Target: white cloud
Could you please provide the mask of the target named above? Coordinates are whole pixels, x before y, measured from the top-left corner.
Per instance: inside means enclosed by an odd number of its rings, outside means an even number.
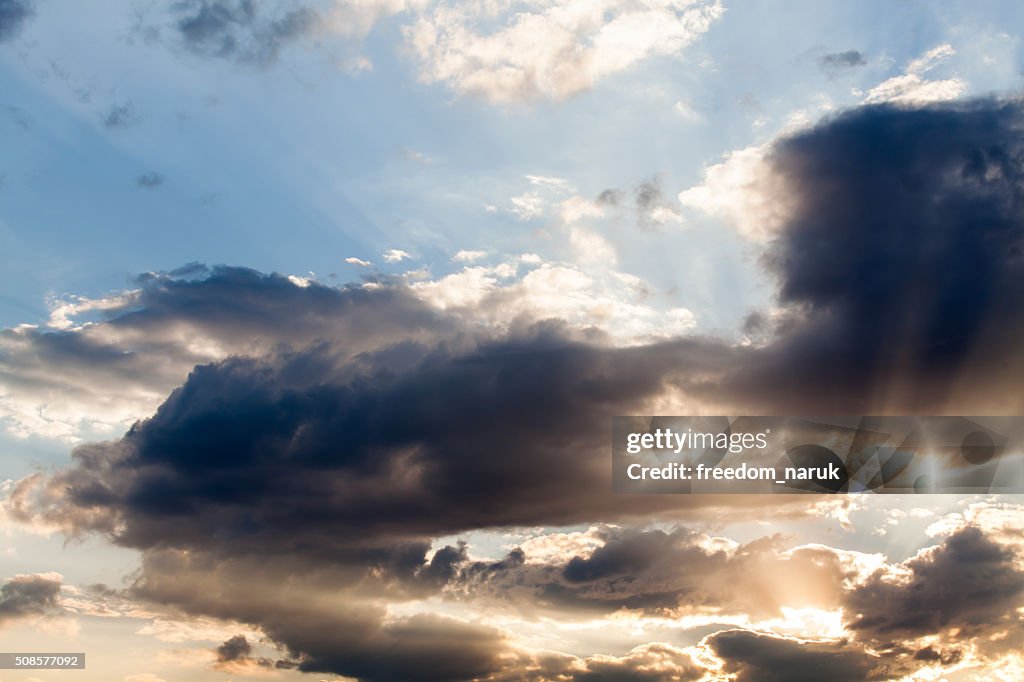
[[[569,233],[570,244],[579,262],[583,264],[597,264],[614,265],[617,261],[617,254],[611,243],[603,236],[595,232],[574,226]]]
[[[679,335],[696,327],[696,316],[689,310],[681,307],[661,309],[646,303],[650,290],[640,278],[608,269],[608,261],[576,265],[565,263],[544,263],[529,269],[522,276],[515,261],[492,267],[474,266],[435,280],[414,283],[410,286],[421,298],[434,306],[465,318],[475,324],[485,324],[499,331],[516,325],[551,319],[559,320],[576,330],[598,329],[607,333],[610,340],[617,343],[630,344]],[[604,247],[590,241],[593,234],[582,237],[596,252]]]
[[[562,188],[568,186],[568,181],[562,178],[528,174],[524,177],[531,183],[529,184],[544,186],[550,186]]]
[[[784,223],[790,214],[791,208],[787,202],[782,180],[774,175],[766,156],[771,145],[766,144],[752,146],[729,153],[722,162],[712,165],[705,169],[702,183],[681,192],[678,196],[680,203],[688,207],[727,221],[742,235],[753,240],[764,240],[770,238]]]
[[[692,122],[700,121],[700,116],[688,102],[680,100],[673,105],[673,110],[681,117],[685,120]]]
[[[592,526],[586,531],[542,533],[530,533],[525,540],[518,539],[514,545],[510,545],[506,548],[518,547],[524,552],[527,563],[565,563],[577,556],[587,558],[598,548],[604,545],[605,541],[602,536],[605,531],[603,526]]]
[[[584,218],[595,218],[603,216],[605,212],[603,207],[596,203],[579,196],[573,196],[559,204],[559,215],[563,223],[568,224],[574,223]]]
[[[76,327],[71,319],[85,313],[99,311],[99,312],[119,309],[137,299],[139,293],[137,289],[98,299],[91,299],[80,296],[73,296],[50,299],[49,304],[50,309],[49,326],[56,329],[68,330]]]
[[[943,61],[955,55],[957,51],[949,44],[942,44],[930,50],[920,57],[912,61],[907,65],[906,72],[914,74],[921,74],[933,68]]]
[[[349,257],[345,259],[345,262],[350,264],[355,265],[362,267],[368,267],[372,266],[372,262],[361,259],[357,257]]]
[[[480,2],[440,4],[405,28],[406,37],[421,62],[421,77],[425,82],[445,84],[457,92],[480,95],[493,102],[512,102],[542,98],[559,100],[590,88],[601,79],[625,70],[652,56],[676,56],[705,32],[724,11],[721,3],[692,0],[535,0],[531,2],[512,2],[508,12],[501,16],[497,10],[509,6]]]
[[[386,262],[393,263],[397,263],[411,258],[411,255],[406,251],[399,249],[389,249],[383,253],[383,257]]]
[[[652,208],[647,215],[648,219],[658,224],[663,225],[670,223],[677,223],[682,222],[682,215],[670,206],[664,205]]]
[[[452,257],[452,261],[457,262],[472,262],[483,258],[487,255],[487,251],[477,250],[460,250]]]
[[[532,192],[527,192],[520,195],[512,197],[510,201],[512,205],[510,211],[517,215],[520,219],[526,221],[535,219],[540,217],[545,214],[546,202],[538,193]]]
[[[956,77],[940,80],[928,80],[923,75],[957,53],[950,44],[942,44],[928,51],[920,57],[908,63],[903,74],[890,78],[871,89],[864,98],[865,103],[890,102],[911,105],[919,105],[931,102],[952,100],[962,95],[967,90],[967,83],[961,79]]]
[[[468,307],[478,305],[486,296],[497,288],[498,273],[492,268],[477,266],[466,268],[460,272],[454,273],[435,281],[417,282],[411,286],[433,304],[443,309]]]
[[[912,105],[920,105],[932,102],[954,100],[965,92],[967,88],[967,83],[959,78],[953,78],[935,81],[929,81],[916,74],[905,74],[888,79],[871,89],[865,97],[865,103],[874,103],[889,102]]]

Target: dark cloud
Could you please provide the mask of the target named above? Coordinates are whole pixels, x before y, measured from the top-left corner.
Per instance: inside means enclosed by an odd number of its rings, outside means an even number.
[[[34,12],[34,3],[29,0],[0,0],[0,43],[10,40],[18,34],[27,20]]]
[[[59,578],[46,575],[19,575],[9,580],[0,587],[0,627],[8,622],[24,617],[53,614],[62,611],[59,602],[61,583]]]
[[[818,58],[818,65],[825,73],[831,77],[838,75],[858,67],[864,66],[867,63],[864,57],[859,51],[852,50],[842,52],[826,54]]]
[[[877,661],[865,651],[849,646],[847,642],[807,642],[743,630],[729,630],[714,634],[709,640],[710,648],[725,661],[725,668],[736,682],[818,682],[822,680],[833,682],[860,682],[895,678],[886,671],[877,669]]]
[[[204,551],[151,550],[143,553],[142,566],[127,594],[155,605],[164,605],[186,615],[215,617],[254,625],[288,655],[272,663],[274,668],[295,667],[306,672],[336,673],[368,682],[395,680],[425,681],[474,679],[505,668],[502,655],[512,652],[503,634],[496,629],[429,614],[406,617],[388,617],[386,603],[368,576],[390,561],[411,566],[423,560],[422,552],[414,559],[384,558],[381,551],[370,550],[360,559],[339,553],[337,563],[312,564],[277,552],[260,551],[231,557]],[[270,667],[269,661],[253,657],[236,637],[225,643],[224,659],[237,653],[237,660],[219,662],[224,671],[254,666]],[[402,590],[389,588],[386,593],[389,602],[403,600]]]
[[[572,341],[542,327],[527,337],[480,342],[460,352],[447,344],[437,347],[406,344],[364,352],[354,358],[326,343],[264,359],[236,358],[197,367],[151,418],[137,424],[118,442],[82,446],[73,453],[78,465],[50,483],[73,521],[85,529],[116,530],[117,542],[134,547],[278,547],[278,551],[344,546],[360,538],[447,534],[475,528],[546,523],[562,524],[721,502],[714,497],[610,496],[610,470],[595,453],[604,453],[606,433],[594,426],[665,390],[666,362],[680,347],[608,350]]]
[[[923,661],[929,663],[940,663],[943,665],[951,665],[960,661],[963,655],[961,650],[956,649],[952,649],[944,651],[938,650],[930,644],[914,653],[913,660]]]
[[[264,66],[275,61],[285,46],[311,34],[320,18],[314,9],[303,6],[293,7],[281,6],[268,10],[266,3],[255,0],[188,0],[174,3],[173,7],[176,17],[175,27],[187,49],[199,55],[223,58]]]
[[[218,646],[216,652],[218,661],[223,662],[236,661],[250,656],[252,652],[252,648],[247,639],[244,635],[237,635],[227,640]]]
[[[165,603],[191,614],[238,620],[258,625],[268,637],[291,655],[272,664],[274,668],[295,667],[304,672],[336,673],[368,682],[400,680],[431,682],[478,679],[507,667],[500,656],[511,652],[504,636],[498,630],[431,614],[385,619],[385,608],[360,601],[351,593],[316,591],[310,583],[249,582],[250,575],[233,572],[231,566],[215,564],[198,566],[193,558],[176,555],[172,557],[149,554],[146,559],[143,576],[132,589],[135,596],[156,603]],[[271,667],[269,660],[252,659],[250,645],[234,637],[219,648],[220,668],[231,671],[241,666]]]
[[[655,180],[648,180],[637,186],[634,191],[634,198],[637,209],[642,212],[648,212],[654,208],[662,204],[664,200],[664,195],[659,183]]]
[[[675,221],[680,219],[678,202],[664,193],[659,176],[655,176],[640,183],[632,189],[632,208],[637,227],[643,230],[656,230],[667,222]],[[629,207],[629,193],[615,188],[608,188],[599,193],[595,200],[596,205],[617,209]]]
[[[164,176],[157,172],[147,172],[136,177],[136,182],[139,187],[146,189],[153,189],[157,188],[163,184],[165,180]]]
[[[621,202],[623,198],[621,190],[610,188],[602,191],[595,200],[598,205],[618,206]]]
[[[111,130],[116,129],[130,128],[136,125],[141,121],[141,117],[132,102],[115,103],[102,115],[101,120],[104,127]]]
[[[634,200],[638,227],[646,230],[659,228],[664,221],[658,210],[673,212],[672,203],[665,195],[657,177],[643,182],[634,189]]]
[[[276,662],[264,657],[253,657],[253,647],[244,635],[237,635],[225,641],[215,649],[216,660],[213,668],[227,672],[243,672],[248,669],[261,669],[288,668],[296,666],[293,662],[283,659]]]
[[[546,609],[610,613],[625,608],[663,615],[696,613],[709,608],[721,613],[741,613],[760,618],[781,616],[781,605],[832,608],[839,606],[842,582],[849,577],[836,554],[826,549],[808,548],[786,551],[779,538],[765,538],[731,549],[707,547],[701,534],[683,527],[672,531],[611,528],[599,533],[604,544],[590,554],[544,563],[517,563],[512,554],[496,564],[472,564],[461,571],[454,592],[463,591],[472,598],[487,596],[528,613]]]
[[[985,536],[977,527],[968,527],[957,532],[932,551],[906,563],[910,575],[905,581],[879,575],[845,596],[845,607],[851,617],[850,628],[876,644],[937,634],[955,629],[958,638],[973,637],[980,632],[993,633],[1010,627],[1020,630],[1018,611],[1024,603],[1024,571],[1020,570],[1015,552]],[[916,657],[927,661],[927,651],[921,650]]]
[[[985,100],[913,109],[885,106],[864,107],[844,113],[776,144],[769,160],[789,191],[792,214],[764,261],[779,283],[779,304],[788,311],[785,329],[754,355],[728,392],[734,397],[781,412],[806,409],[811,395],[816,409],[844,413],[867,413],[883,411],[1014,412],[1023,401],[1019,384],[1008,379],[1023,367],[1017,339],[1024,330],[1024,221],[1019,208],[1024,204],[1024,121],[1020,101]]]
[[[8,392],[27,401],[48,403],[51,415],[58,404],[75,414],[97,418],[98,408],[138,405],[139,396],[158,396],[152,407],[185,379],[191,368],[225,355],[260,356],[282,346],[303,348],[324,339],[343,338],[346,342],[334,346],[340,363],[352,361],[367,350],[391,347],[391,362],[397,365],[403,356],[402,348],[455,335],[458,327],[403,290],[388,286],[372,291],[355,286],[339,289],[318,285],[300,286],[281,275],[265,275],[248,269],[194,265],[173,274],[148,274],[139,278],[137,291],[105,302],[99,309],[73,318],[75,322],[91,321],[96,324],[65,330],[25,328],[0,330],[0,376]]]

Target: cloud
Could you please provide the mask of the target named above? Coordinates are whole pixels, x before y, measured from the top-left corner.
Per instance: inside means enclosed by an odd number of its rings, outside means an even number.
[[[545,212],[546,202],[537,192],[527,192],[510,198],[511,206],[510,210],[522,220],[529,221],[543,216]]]
[[[661,359],[673,357],[673,347],[607,350],[572,341],[540,328],[523,337],[481,342],[462,349],[405,344],[362,354],[350,365],[325,344],[263,360],[236,358],[197,367],[151,418],[134,426],[119,442],[78,446],[73,454],[77,465],[37,491],[43,498],[14,494],[20,505],[11,515],[27,519],[34,504],[57,504],[51,511],[75,529],[105,531],[126,546],[277,547],[282,554],[308,547],[344,546],[357,538],[437,535],[490,526],[572,522],[620,513],[618,503],[603,493],[610,487],[609,471],[593,467],[588,453],[603,445],[605,434],[588,426],[659,395],[667,379]],[[707,498],[673,499],[647,495],[625,514],[713,502]],[[246,485],[210,486],[222,476]],[[576,493],[567,495],[562,482],[572,480]],[[461,398],[440,402],[431,397],[440,394]],[[591,397],[579,397],[585,384]],[[564,412],[571,395],[572,414]],[[553,501],[537,506],[538,497]]]
[[[1023,225],[1013,207],[1021,201],[1022,107],[1018,100],[981,99],[957,104],[936,104],[922,107],[864,106],[830,117],[813,127],[795,131],[763,148],[751,148],[708,170],[704,185],[680,194],[680,201],[732,218],[740,230],[766,241],[767,249],[762,261],[779,285],[769,341],[753,353],[758,358],[727,393],[751,405],[770,405],[777,410],[798,410],[802,401],[789,401],[793,391],[810,391],[839,411],[857,413],[891,410],[1004,410],[1021,400],[1020,392],[1005,379],[1005,368],[1018,366],[1022,358],[1009,342],[1024,326],[1024,283],[1020,266]]]
[[[198,55],[230,59],[245,63],[264,66],[276,61],[281,51],[289,44],[311,35],[320,20],[318,13],[307,6],[267,9],[270,4],[259,0],[188,0],[171,4],[174,20],[174,26],[185,48]]]
[[[385,682],[398,679],[425,682],[475,679],[500,670],[506,665],[501,656],[510,651],[504,635],[496,629],[433,614],[418,614],[406,617],[387,617],[384,608],[360,600],[358,593],[333,590],[310,581],[294,590],[280,583],[245,582],[251,576],[235,572],[236,566],[208,563],[208,557],[198,560],[175,555],[175,562],[148,555],[141,580],[132,589],[136,597],[176,606],[185,612],[258,623],[265,635],[286,650],[292,658],[273,666],[287,667],[295,659],[301,672],[335,673],[367,682]],[[235,671],[240,667],[260,667],[235,638],[221,646],[220,656],[238,656],[235,660],[218,662],[221,669]]]
[[[956,54],[956,50],[949,44],[940,44],[925,53],[920,57],[911,61],[906,68],[907,73],[916,74],[922,74],[932,69],[942,62]]]
[[[638,183],[632,190],[632,212],[637,228],[646,231],[656,230],[667,224],[681,223],[683,218],[679,211],[679,205],[676,200],[665,195],[661,185],[661,179],[656,176]],[[608,216],[614,219],[621,219],[627,206],[627,192],[616,188],[608,188],[599,193],[593,201],[578,195],[571,196],[558,204],[560,221],[566,226],[572,226],[587,219],[595,219]]]
[[[58,574],[35,574],[33,575],[18,575],[6,581],[0,588],[0,627],[22,618],[45,615],[51,615],[63,612],[59,598],[63,579]]]
[[[829,77],[834,77],[855,68],[863,66],[867,63],[862,53],[856,50],[848,50],[843,52],[825,54],[818,59],[818,65]]]
[[[459,93],[478,95],[497,103],[566,98],[593,87],[599,80],[627,70],[639,62],[657,56],[678,56],[704,33],[725,11],[719,3],[681,0],[647,0],[637,3],[607,0],[595,3],[572,0],[568,2],[515,3],[514,10],[502,15],[488,5],[440,4],[417,17],[404,34],[421,62],[421,79],[431,83],[442,83]]]
[[[575,195],[563,201],[559,205],[559,216],[563,224],[568,225],[575,223],[588,218],[599,218],[605,214],[605,207],[601,203],[590,201],[581,196]]]
[[[584,264],[597,264],[616,265],[618,258],[614,246],[605,238],[597,232],[578,227],[574,227],[569,230],[570,244],[575,252],[577,262]]]
[[[526,613],[573,611],[593,615],[629,611],[671,618],[713,613],[719,618],[769,619],[781,617],[784,608],[838,609],[843,583],[860,575],[853,558],[821,547],[786,548],[779,537],[762,538],[746,544],[716,542],[702,533],[683,527],[668,531],[606,527],[596,534],[601,544],[575,556],[555,555],[545,559],[519,549],[497,563],[463,563],[451,591],[477,600],[488,596],[490,603]]]
[[[253,655],[253,648],[244,634],[238,634],[226,640],[215,649],[215,656],[214,669],[223,672],[243,675],[250,672],[278,668],[288,668],[297,666],[296,663],[283,659],[276,662],[264,657],[257,657]]]
[[[643,182],[634,189],[634,197],[638,226],[642,229],[653,229],[668,223],[679,223],[682,218],[673,202],[664,196],[658,177]]]
[[[478,250],[459,250],[452,258],[452,262],[473,262],[482,258],[486,257],[487,253],[486,251]]]
[[[314,283],[301,288],[282,275],[265,275],[241,268],[195,266],[172,274],[149,274],[138,279],[139,289],[101,299],[71,299],[54,305],[50,330],[28,327],[0,330],[0,414],[9,433],[23,438],[33,434],[75,440],[90,433],[108,437],[151,413],[194,366],[232,355],[256,356],[282,344],[305,346],[319,339],[345,336],[353,353],[401,340],[413,342],[429,329],[431,337],[452,330],[449,323],[407,291],[388,289],[373,292],[357,287],[333,289]],[[378,313],[371,308],[379,303],[384,304]]]
[[[705,673],[702,667],[696,663],[688,652],[672,645],[661,643],[652,643],[636,647],[627,654],[620,657],[604,655],[593,656],[578,662],[564,673],[565,677],[553,679],[566,679],[572,682],[682,682],[701,679]]]
[[[664,308],[646,304],[649,290],[643,279],[613,270],[618,255],[609,241],[597,232],[575,227],[568,230],[569,243],[578,264],[542,263],[520,274],[519,265],[535,265],[531,262],[503,263],[492,267],[472,266],[438,279],[413,283],[412,288],[423,300],[468,324],[486,322],[491,329],[504,332],[548,319],[556,319],[569,330],[591,331],[596,336],[607,335],[618,343],[633,344],[674,337],[696,327],[697,319],[693,312],[683,307]]]
[[[790,311],[789,326],[763,354],[761,369],[748,375],[750,389],[773,374],[779,379],[772,391],[781,396],[815,374],[812,384],[842,387],[845,407],[861,414],[860,407],[945,410],[994,409],[1019,393],[1000,377],[1021,355],[1008,343],[1024,326],[1024,272],[1020,267],[1024,225],[1014,207],[1022,200],[1022,109],[1019,101],[980,100],[956,105],[939,105],[909,110],[886,106],[858,108],[775,144],[769,166],[788,202],[788,217],[763,261],[779,282],[778,304]]]
[[[970,526],[957,531],[938,546],[922,553],[905,564],[905,574],[893,576],[879,574],[846,596],[845,605],[851,616],[850,628],[869,641],[884,643],[949,632],[956,634],[950,641],[986,640],[982,635],[1014,631],[1014,640],[1021,637],[1018,611],[1024,604],[1024,573],[1019,566],[1019,558],[1013,550],[992,540],[978,527]],[[939,657],[918,652],[917,659],[932,660]]]
[[[250,656],[252,652],[252,648],[244,635],[237,635],[222,643],[216,650],[217,660],[221,662],[235,661]]]
[[[101,122],[104,127],[111,130],[129,128],[136,126],[141,120],[141,116],[138,112],[134,104],[130,102],[114,103],[101,118]]]
[[[383,257],[386,262],[395,263],[412,258],[411,255],[406,251],[399,249],[389,249],[383,253]]]
[[[165,27],[173,32],[176,44],[193,55],[209,58],[228,60],[239,64],[264,68],[275,64],[290,47],[304,44],[319,48],[322,41],[332,39],[341,42],[343,47],[351,49],[372,30],[376,23],[388,17],[410,11],[426,3],[415,0],[363,0],[359,2],[332,0],[325,2],[283,2],[276,0],[175,0],[166,3],[166,13],[157,23],[164,25],[149,27],[150,32],[158,36]],[[363,55],[351,54],[342,61],[350,72],[372,70],[372,63]]]
[[[727,221],[743,236],[754,241],[767,241],[777,234],[790,217],[792,199],[782,177],[775,173],[769,157],[771,145],[754,145],[727,154],[723,160],[706,168],[701,183],[679,193],[678,200],[684,206]]]
[[[869,103],[889,102],[912,105],[918,105],[933,102],[954,100],[962,95],[967,89],[967,83],[957,78],[934,81],[927,80],[916,74],[911,73],[893,77],[874,87],[866,94],[865,101]]]
[[[0,0],[0,43],[13,39],[20,31],[26,22],[34,13],[34,3],[29,0]]]
[[[903,74],[890,78],[871,89],[865,97],[865,102],[870,103],[889,102],[904,105],[917,106],[933,102],[953,100],[961,96],[967,90],[967,82],[955,77],[942,80],[929,80],[923,75],[943,61],[956,54],[951,45],[943,44],[930,50],[920,57],[909,62]]]
[[[547,186],[557,188],[568,188],[568,181],[562,178],[532,174],[528,174],[524,177],[533,185],[542,186]]]
[[[871,655],[844,642],[808,642],[742,630],[727,630],[709,637],[709,646],[725,663],[725,670],[738,682],[817,682],[825,679],[836,682],[863,682],[869,680],[894,679],[885,671],[874,672],[878,663]]]
[[[153,189],[157,188],[163,184],[165,180],[164,176],[162,174],[155,172],[147,172],[136,177],[136,182],[139,187],[146,189]]]
[[[361,267],[372,267],[372,262],[361,259],[357,257],[349,257],[345,258],[345,262],[354,265]]]

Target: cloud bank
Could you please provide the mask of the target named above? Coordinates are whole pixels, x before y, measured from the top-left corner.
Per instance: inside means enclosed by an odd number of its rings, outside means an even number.
[[[777,286],[776,310],[751,315],[742,342],[687,333],[653,342],[622,344],[595,325],[570,324],[517,289],[529,275],[493,278],[485,295],[448,306],[404,278],[377,276],[343,288],[237,268],[194,268],[141,277],[138,289],[103,304],[81,300],[54,314],[60,328],[4,330],[0,358],[6,406],[66,393],[83,403],[131,387],[160,405],[119,438],[77,446],[68,469],[17,481],[3,503],[9,517],[78,534],[97,533],[141,553],[142,565],[126,594],[164,609],[247,624],[265,634],[290,666],[369,680],[632,679],[681,680],[729,674],[740,680],[805,679],[890,679],[916,670],[995,662],[1019,645],[1022,579],[1019,537],[975,521],[945,528],[936,544],[897,563],[772,537],[729,544],[684,525],[732,515],[809,513],[806,500],[610,495],[606,426],[612,415],[679,412],[1018,413],[1022,405],[1020,336],[1024,329],[1023,220],[1024,113],[1018,100],[988,100],[920,107],[873,105],[850,110],[772,143],[757,174],[784,191],[785,209],[761,252],[767,278]],[[717,627],[697,643],[655,642],[613,655],[572,655],[531,649],[496,624],[431,611],[428,600],[493,606],[518,617],[541,613],[697,618]],[[480,559],[450,537],[471,531],[595,524],[596,531],[540,555],[524,543],[497,559]],[[796,607],[839,613],[830,632],[805,640],[757,628]],[[15,616],[46,602],[45,586],[6,584],[2,603]],[[523,314],[498,325],[479,324],[497,299]],[[252,657],[238,641],[220,653],[224,664]]]

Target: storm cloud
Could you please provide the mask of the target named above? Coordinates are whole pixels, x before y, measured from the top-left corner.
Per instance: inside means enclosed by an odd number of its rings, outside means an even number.
[[[1019,383],[1009,380],[1023,363],[1016,341],[1024,330],[1024,261],[1022,257],[1024,179],[1024,120],[1020,101],[985,100],[917,109],[877,106],[854,109],[777,143],[769,160],[790,193],[790,217],[763,260],[778,282],[778,303],[784,311],[775,337],[759,350],[735,384],[749,404],[772,404],[777,411],[800,410],[812,394],[820,410],[851,413],[927,411],[1016,413],[1023,400]]]

